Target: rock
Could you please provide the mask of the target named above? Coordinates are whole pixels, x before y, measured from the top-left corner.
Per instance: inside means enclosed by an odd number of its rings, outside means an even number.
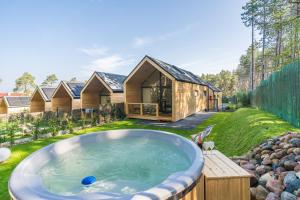
[[[268,154],[272,153],[272,151],[267,149],[265,151],[264,149],[261,153],[261,155],[270,155]]]
[[[239,161],[239,165],[242,166],[248,164],[248,161],[246,160],[237,160],[238,163]]]
[[[297,197],[294,195],[288,192],[285,191],[281,193],[281,200],[297,200]]]
[[[272,192],[270,192],[266,198],[266,200],[280,200],[280,199],[279,195]]]
[[[255,173],[254,171],[250,170],[245,170],[251,175],[250,178],[250,187],[254,187],[257,186],[258,182],[258,178]]]
[[[275,153],[276,154],[276,158],[280,159],[286,155],[286,151],[282,150],[280,150]]]
[[[269,166],[261,165],[262,166],[258,166],[256,169],[256,172],[260,175],[264,174],[272,170],[273,169]]]
[[[293,194],[298,197],[300,197],[300,189],[296,190],[295,190]]]
[[[258,182],[259,182],[260,185],[265,186],[266,186],[266,184],[268,181],[273,179],[272,174],[268,172],[269,173],[266,173],[260,177]]]
[[[300,172],[297,172],[295,175],[300,179]]]
[[[300,170],[300,164],[299,164],[295,166],[294,170],[295,172],[299,172]]]
[[[255,170],[256,166],[255,165],[251,163],[248,163],[240,166],[243,168],[249,170]]]
[[[285,187],[287,185],[290,184],[297,179],[297,177],[295,173],[291,172],[285,172],[287,173],[283,172],[286,174],[283,178],[284,178],[283,181]]]
[[[296,147],[292,147],[288,149],[287,152],[289,154],[293,153],[293,152]]]
[[[300,139],[298,138],[293,138],[289,140],[289,143],[293,145],[295,147],[300,147]]]
[[[256,188],[255,187],[251,187],[250,190],[250,196],[251,200],[256,200]]]
[[[262,154],[261,157],[262,160],[266,158],[269,158],[270,157],[269,154]]]
[[[296,155],[300,155],[300,148],[295,148],[293,151],[294,154]]]
[[[282,192],[283,188],[281,181],[273,179],[269,179],[266,184],[266,187],[268,190],[277,194],[280,194]]]
[[[256,192],[255,196],[257,200],[265,200],[269,192],[263,187],[263,186],[259,185],[256,187],[256,191],[254,192]]]
[[[284,166],[286,169],[291,171],[294,170],[294,169],[297,165],[298,163],[292,160],[288,160],[284,162]]]
[[[292,148],[290,147],[294,147],[294,145],[289,143],[288,144],[284,144],[282,148],[287,149]]]
[[[255,154],[255,159],[258,160],[261,158],[260,154]]]
[[[297,190],[300,189],[300,181],[299,179],[296,179],[292,180],[292,181],[285,184],[285,191],[292,193]]]
[[[280,148],[278,144],[276,144],[272,146],[272,150],[275,150]]]
[[[276,159],[277,157],[276,153],[274,151],[271,155],[270,153],[270,157],[271,161],[272,159]]]
[[[0,149],[0,163],[5,161],[9,159],[11,155],[11,152],[9,148],[3,148],[5,147],[1,148]]]
[[[272,160],[269,158],[271,157],[267,157],[263,159],[262,164],[265,165],[271,165],[272,164]]]
[[[300,161],[300,155],[296,155],[298,156],[295,156],[295,161],[298,161],[296,162]]]
[[[250,163],[254,165],[258,164],[257,163],[257,160],[253,159],[252,159],[248,161],[250,162],[248,163]]]
[[[264,145],[263,145],[261,149],[262,151],[267,150],[274,150],[272,148],[272,144],[268,144],[268,143]]]
[[[277,174],[281,174],[281,173],[286,171],[286,169],[282,167],[277,167],[275,171]]]

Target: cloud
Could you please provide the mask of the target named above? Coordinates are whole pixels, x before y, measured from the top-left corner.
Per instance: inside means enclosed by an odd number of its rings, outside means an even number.
[[[186,33],[190,31],[196,27],[198,25],[196,24],[189,24],[184,27],[180,29],[173,31],[161,34],[161,35],[151,37],[147,36],[142,36],[144,37],[138,36],[140,37],[135,37],[133,40],[133,46],[136,47],[140,47],[157,42],[167,40],[174,37],[178,36],[184,33]]]
[[[135,60],[133,58],[129,57],[125,57],[119,54],[115,53],[110,53],[109,49],[104,47],[100,48],[89,48],[91,49],[83,48],[78,49],[83,53],[91,58],[92,58],[88,64],[82,67],[82,73],[86,75],[90,75],[92,72],[97,71],[110,72],[115,73],[119,71],[122,67],[127,67],[132,64]]]
[[[136,37],[135,39],[134,37],[134,42],[133,42],[135,47],[140,47],[145,45],[151,43],[151,39],[147,37]]]
[[[96,57],[101,56],[107,54],[108,49],[104,47],[100,48],[79,48],[78,50],[89,56]]]

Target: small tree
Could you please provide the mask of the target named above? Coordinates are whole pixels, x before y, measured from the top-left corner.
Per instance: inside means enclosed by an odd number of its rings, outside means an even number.
[[[71,117],[67,118],[67,129],[69,130],[69,134],[73,134],[74,132],[73,126],[73,122]]]
[[[7,130],[10,140],[10,145],[13,146],[15,142],[15,134],[17,130],[18,132],[18,125],[19,121],[17,120],[13,120],[15,121],[11,121],[7,123]]]
[[[58,133],[59,126],[58,124],[58,120],[56,118],[52,118],[50,119],[48,125],[49,123],[49,128],[53,137],[55,137]]]
[[[35,86],[35,77],[31,74],[27,72],[25,72],[21,77],[17,78],[15,82],[16,86],[14,89],[14,91],[19,91],[25,93],[26,95],[30,95],[32,91]]]
[[[42,119],[40,117],[36,118],[33,122],[33,139],[36,140],[37,140],[40,133],[40,130]]]
[[[43,81],[41,85],[44,86],[53,86],[56,82],[57,84],[58,79],[55,74],[51,74],[49,75],[48,75],[44,81]]]

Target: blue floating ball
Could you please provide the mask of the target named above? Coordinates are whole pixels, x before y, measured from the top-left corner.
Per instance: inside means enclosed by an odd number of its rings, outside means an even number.
[[[83,185],[89,185],[95,182],[96,182],[96,177],[92,176],[88,176],[84,178],[83,178],[81,182]]]

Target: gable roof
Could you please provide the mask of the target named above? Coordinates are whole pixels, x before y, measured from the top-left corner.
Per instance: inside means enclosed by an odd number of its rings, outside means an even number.
[[[45,100],[43,101],[50,102],[51,100],[51,98],[56,88],[55,87],[45,86],[39,87],[41,86],[37,86],[36,90],[33,92],[32,99],[36,92],[39,92],[42,97]]]
[[[221,92],[221,90],[220,89],[216,87],[212,84],[209,82],[205,81],[208,87],[212,90],[216,92]]]
[[[206,82],[201,79],[196,75],[191,72],[165,62],[154,58],[146,55],[145,57],[149,58],[151,60],[168,73],[177,80],[179,81],[191,83],[202,85],[207,85]]]
[[[54,87],[42,87],[40,88],[42,93],[44,94],[46,102],[47,101],[51,101],[51,98],[56,88]]]
[[[30,100],[31,98],[27,96],[6,96],[5,95],[4,100],[6,103],[7,107],[29,107],[30,103]]]
[[[103,72],[95,72],[98,77],[102,79],[113,92],[124,92],[123,83],[126,78],[126,76],[122,75],[109,73]]]
[[[86,83],[80,82],[71,82],[61,81],[54,91],[52,95],[52,98],[56,94],[60,87],[63,87],[67,92],[70,96],[71,98],[76,99],[80,99],[81,94],[81,90],[82,90],[85,84]]]

